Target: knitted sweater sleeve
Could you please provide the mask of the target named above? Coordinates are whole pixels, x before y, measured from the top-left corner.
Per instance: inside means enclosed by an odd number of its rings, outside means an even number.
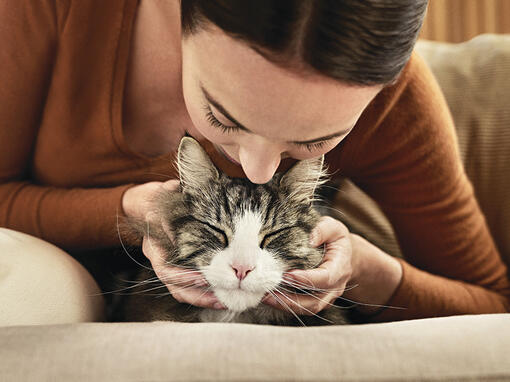
[[[55,0],[18,0],[0,2],[0,66],[2,70],[2,79],[0,87],[0,226],[22,231],[44,239],[64,248],[85,248],[118,244],[115,221],[122,194],[129,185],[107,188],[90,189],[50,187],[38,184],[31,178],[32,160],[37,148],[37,139],[40,123],[44,116],[46,94],[50,91],[54,61],[58,50],[58,37],[62,30],[68,2]]]
[[[405,259],[400,261],[403,268],[402,281],[386,305],[400,307],[405,309],[384,308],[366,321],[375,322],[464,314],[510,312],[510,283],[507,269],[494,243],[461,162],[454,125],[445,100],[434,77],[420,57],[413,55],[399,82],[386,90],[386,96],[377,97],[363,116],[358,129],[354,129],[347,145],[350,165],[341,171],[377,202],[392,224]]]

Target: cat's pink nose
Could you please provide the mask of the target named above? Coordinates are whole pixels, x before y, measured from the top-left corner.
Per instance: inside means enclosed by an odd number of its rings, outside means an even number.
[[[233,264],[232,267],[236,273],[236,275],[239,280],[243,280],[247,275],[247,274],[255,268],[254,266],[243,265],[237,264]]]

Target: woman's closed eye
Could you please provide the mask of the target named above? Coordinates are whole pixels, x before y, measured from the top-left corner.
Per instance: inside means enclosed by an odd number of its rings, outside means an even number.
[[[219,121],[214,115],[209,105],[205,104],[204,107],[205,112],[205,116],[210,125],[221,129],[223,133],[233,133],[237,132],[242,131],[238,126],[232,126],[226,125]],[[294,145],[302,149],[310,151],[319,150],[330,144],[332,140],[323,140],[325,141],[320,141],[312,143],[294,143]]]
[[[206,113],[206,118],[210,125],[221,129],[224,133],[228,133],[241,131],[240,127],[234,126],[228,126],[219,121],[214,115],[209,105],[204,105],[204,109]]]

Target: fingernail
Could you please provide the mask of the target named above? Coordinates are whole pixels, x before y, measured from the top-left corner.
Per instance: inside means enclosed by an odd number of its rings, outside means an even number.
[[[212,306],[216,309],[227,309],[224,305],[218,302],[216,303]]]

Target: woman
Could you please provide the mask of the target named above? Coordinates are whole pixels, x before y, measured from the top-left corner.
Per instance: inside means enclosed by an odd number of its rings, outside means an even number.
[[[461,164],[452,121],[436,83],[420,59],[411,53],[425,12],[426,1],[407,0],[369,1],[248,1],[226,0],[204,1],[115,1],[98,3],[45,0],[37,3],[22,1],[1,6],[2,60],[5,80],[0,89],[1,146],[0,225],[40,237],[68,251],[115,247],[120,245],[115,228],[117,213],[153,219],[146,202],[159,187],[176,188],[175,172],[171,165],[178,143],[186,133],[200,140],[218,167],[233,176],[245,176],[255,183],[264,183],[295,160],[325,155],[330,169],[351,179],[376,200],[394,227],[406,261],[393,258],[331,218],[323,219],[312,236],[315,245],[327,243],[326,259],[317,270],[292,273],[295,280],[329,291],[316,297],[287,295],[284,300],[299,314],[316,314],[339,296],[372,305],[356,305],[361,320],[372,322],[460,314],[510,311],[510,284],[505,268],[494,245]],[[177,300],[222,310],[214,296],[194,287],[182,290],[182,285],[204,284],[200,274],[181,278],[177,269],[162,266],[159,251],[144,238],[143,251]],[[263,302],[286,310],[270,297]],[[347,283],[358,286],[343,293]],[[406,308],[389,309],[387,305]]]

